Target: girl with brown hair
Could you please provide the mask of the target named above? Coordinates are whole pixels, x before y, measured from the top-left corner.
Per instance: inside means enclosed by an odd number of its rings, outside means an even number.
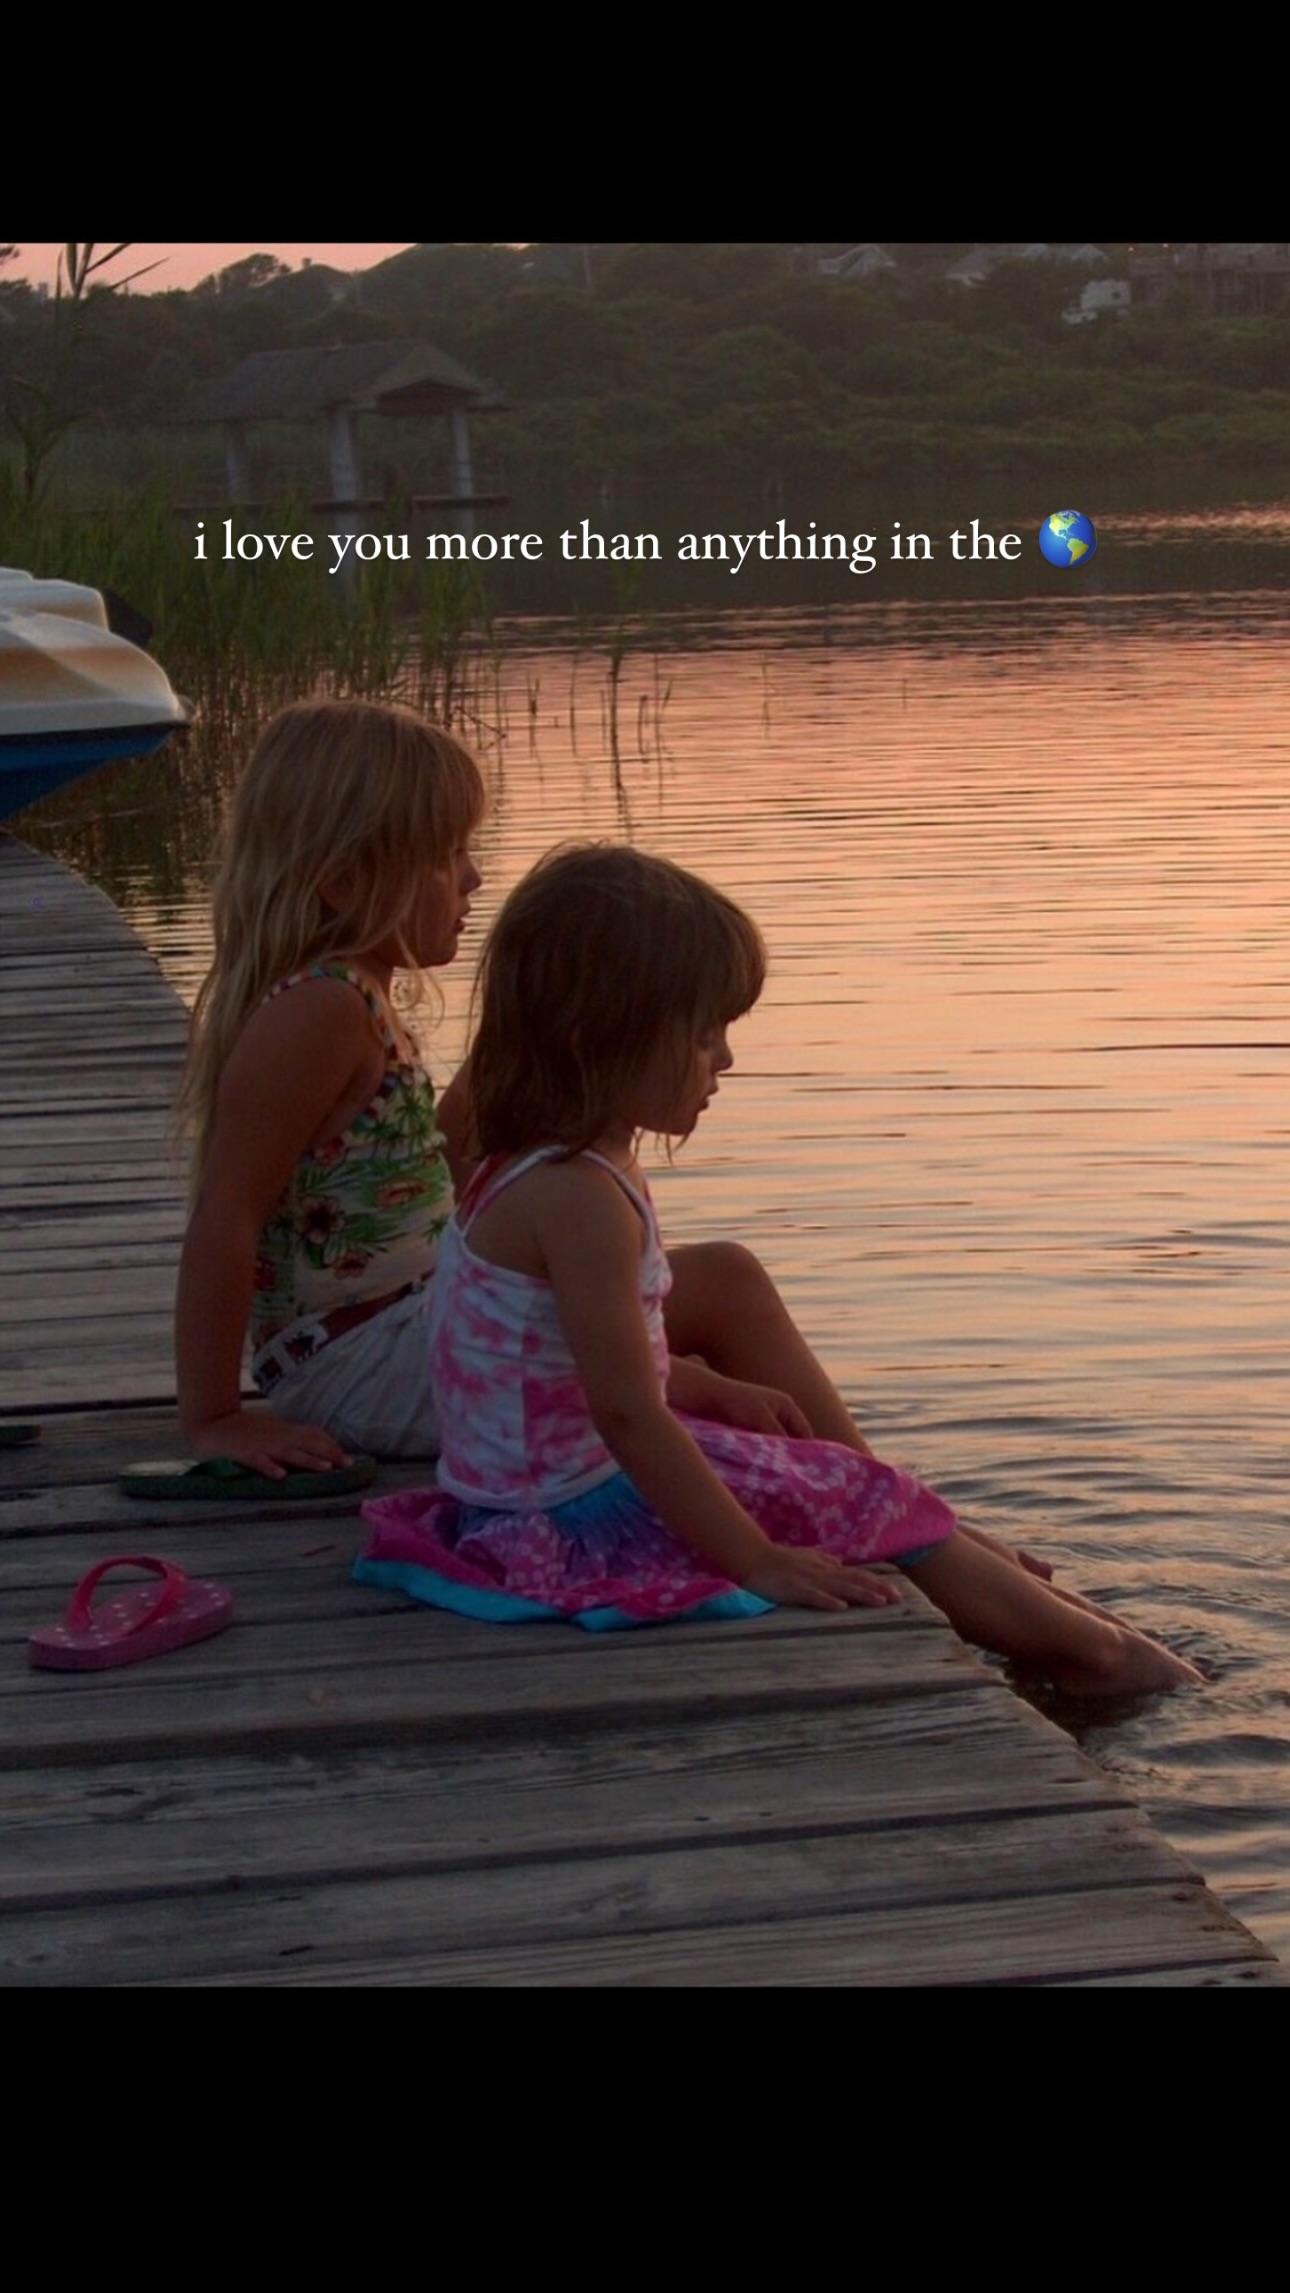
[[[900,1598],[867,1564],[896,1561],[965,1635],[1080,1695],[1169,1686],[1200,1676],[1156,1642],[1044,1583],[959,1527],[948,1505],[908,1474],[841,1440],[753,1430],[679,1409],[663,1311],[670,1271],[636,1148],[642,1133],[688,1137],[733,1062],[726,1032],[761,994],[766,958],[756,926],[726,897],[684,870],[626,847],[591,846],[550,853],[511,894],[493,926],[481,973],[481,1018],[470,1061],[471,1119],[481,1159],[454,1219],[444,1228],[429,1312],[430,1366],[442,1425],[438,1486],[365,1506],[374,1533],[355,1571],[361,1582],[399,1586],[435,1604],[505,1621],[560,1615],[597,1629],[697,1614],[746,1615],[780,1603],[834,1610]]]

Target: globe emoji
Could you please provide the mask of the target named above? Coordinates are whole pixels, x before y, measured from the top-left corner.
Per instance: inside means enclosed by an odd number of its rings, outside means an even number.
[[[1047,562],[1056,567],[1066,568],[1087,562],[1098,548],[1094,525],[1084,514],[1074,510],[1060,510],[1046,517],[1039,530],[1038,539],[1040,549]]]

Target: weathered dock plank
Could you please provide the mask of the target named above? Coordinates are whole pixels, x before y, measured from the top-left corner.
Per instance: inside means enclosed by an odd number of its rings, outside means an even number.
[[[0,1239],[16,1238],[21,1252],[8,1262],[0,1249],[0,1411],[11,1413],[58,1405],[173,1396],[171,1321],[177,1251],[171,1241],[182,1229],[184,1176],[170,1127],[174,1085],[186,1037],[186,1017],[179,999],[124,918],[104,894],[7,834],[0,837]],[[88,1297],[55,1278],[39,1247],[51,1228],[82,1251],[81,1272],[94,1275],[96,1236],[106,1213],[134,1224],[138,1240],[162,1227],[167,1241],[102,1292]]]
[[[1280,1982],[1278,1966],[1159,1837],[1119,1785],[1005,1686],[915,1593],[899,1612],[779,1613],[749,1623],[597,1637],[546,1624],[504,1632],[353,1586],[359,1500],[136,1505],[115,1486],[125,1463],[178,1452],[169,1319],[184,1202],[167,1124],[185,1020],[177,999],[109,901],[0,835],[0,1415],[38,1415],[42,1440],[0,1458],[0,1984],[925,1984],[1226,1984]],[[226,1635],[138,1669],[72,1678],[27,1669],[24,1639],[103,1552],[158,1549],[235,1590],[238,1619]],[[55,1097],[68,1070],[76,1072],[78,1121],[69,1137]],[[424,1480],[425,1466],[385,1467],[383,1489]]]
[[[804,1962],[799,1936],[825,1930],[854,1966],[880,1953],[890,1965],[906,1963],[894,1917],[928,1919],[942,1973],[948,1951],[951,1979],[988,1979],[1000,1966],[999,1925],[1010,1920],[1037,1973],[1071,1944],[1055,1932],[1054,1903],[1068,1922],[1095,1896],[1109,1932],[1083,1946],[1085,1970],[1104,1960],[1118,1971],[1142,1963],[1203,1904],[1201,1882],[1160,1881],[1151,1827],[1133,1810],[1084,1818],[1006,1818],[884,1833],[823,1833],[622,1854],[603,1844],[591,1858],[522,1860],[452,1871],[339,1878],[211,1892],[196,1907],[190,1895],[106,1902],[0,1920],[0,1981],[16,1975],[88,1983],[109,1963],[122,1981],[256,1976],[303,1952],[335,1971],[377,1961],[383,1970],[430,1961],[454,1980],[485,1980],[492,1965],[506,1965],[516,1979],[618,1979],[656,1968],[655,1979],[709,1980],[703,1962],[715,1957],[726,1980],[774,1980],[784,1960]],[[1231,1956],[1242,1931],[1217,1908],[1203,1921],[1206,1957]],[[1125,1899],[1158,1930],[1147,1943]]]
[[[811,1711],[853,1700],[948,1691],[981,1673],[976,1661],[948,1632],[890,1633],[801,1641],[771,1634],[762,1642],[708,1647],[687,1663],[677,1648],[635,1634],[581,1643],[576,1662],[561,1654],[517,1655],[485,1666],[474,1656],[459,1659],[429,1619],[411,1615],[370,1619],[375,1643],[355,1634],[352,1660],[331,1645],[346,1635],[343,1622],[311,1635],[300,1628],[293,1656],[269,1653],[270,1625],[184,1650],[185,1663],[154,1661],[145,1680],[132,1669],[115,1679],[90,1674],[70,1687],[58,1674],[36,1673],[0,1696],[0,1733],[8,1766],[149,1757],[161,1760],[200,1748],[299,1751],[327,1743],[435,1742],[557,1730],[571,1724],[620,1727],[651,1717],[668,1722],[684,1716],[697,1728],[732,1703],[747,1711]],[[387,1629],[397,1624],[416,1628],[394,1654]]]
[[[1139,1972],[1168,1984],[1176,1967],[1238,1967],[1245,1957],[1245,1931],[1198,1885],[1157,1886],[970,1901],[800,1919],[778,1915],[772,1922],[581,1934],[575,1939],[443,1950],[390,1947],[383,1924],[363,1936],[361,1903],[335,1903],[336,1920],[348,1929],[339,1949],[323,1923],[311,1930],[302,1904],[293,1942],[279,1941],[277,1968],[215,1970],[188,1980],[476,1986],[885,1986],[1046,1984],[1077,1972],[1086,1980]],[[148,1965],[150,1904],[136,1926],[138,1966]],[[171,1981],[154,1946],[151,1980]],[[31,1929],[32,1959],[38,1957],[45,1919]],[[211,1936],[212,1960],[222,1946]]]
[[[537,1743],[445,1744],[428,1761],[420,1747],[383,1747],[375,1754],[348,1747],[269,1766],[252,1754],[192,1757],[164,1765],[139,1762],[0,1774],[0,1809],[7,1843],[0,1853],[0,1903],[6,1907],[381,1872],[428,1870],[748,1838],[904,1830],[1009,1816],[1053,1816],[1112,1807],[1137,1812],[1114,1781],[1089,1768],[1055,1730],[1027,1739],[996,1694],[975,1684],[955,1694],[844,1707],[827,1716],[744,1714],[716,1718],[699,1734],[684,1724],[573,1731]]]

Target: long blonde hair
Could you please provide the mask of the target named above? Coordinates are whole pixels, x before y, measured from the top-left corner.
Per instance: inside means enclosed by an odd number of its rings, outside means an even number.
[[[622,845],[573,843],[549,851],[511,892],[491,928],[477,983],[478,1028],[470,1052],[473,1145],[484,1155],[558,1142],[573,1154],[591,1145],[617,1117],[627,1089],[661,1048],[672,1054],[679,1085],[691,1061],[695,1034],[728,1023],[753,1007],[764,985],[767,951],[755,924],[731,899],[680,866]]]
[[[208,1147],[221,1072],[246,1019],[278,981],[316,960],[351,960],[390,938],[401,944],[408,969],[416,966],[404,935],[426,871],[446,867],[484,814],[485,792],[475,759],[452,735],[403,706],[355,700],[297,702],[277,713],[263,729],[235,793],[213,893],[214,956],[193,1007],[188,1058],[176,1109],[193,1142],[193,1184],[197,1184]],[[348,880],[352,890],[339,909],[321,898],[323,883]]]

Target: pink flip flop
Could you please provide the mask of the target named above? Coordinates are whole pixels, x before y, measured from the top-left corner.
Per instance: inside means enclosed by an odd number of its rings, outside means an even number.
[[[65,1670],[94,1670],[128,1664],[164,1654],[223,1630],[233,1618],[233,1594],[211,1580],[191,1580],[173,1563],[147,1555],[115,1555],[92,1566],[74,1590],[61,1623],[33,1631],[27,1643],[32,1666]],[[91,1596],[107,1571],[126,1566],[144,1569],[164,1579],[159,1590],[135,1584],[91,1612]]]

